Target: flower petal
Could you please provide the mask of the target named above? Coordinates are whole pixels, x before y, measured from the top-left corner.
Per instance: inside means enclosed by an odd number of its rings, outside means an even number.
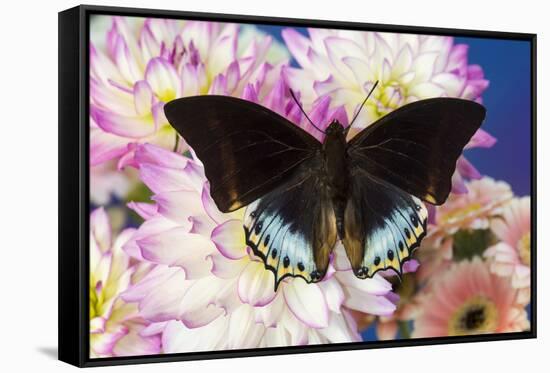
[[[181,95],[181,83],[176,71],[171,63],[165,60],[157,57],[149,61],[145,73],[145,78],[151,87],[158,99],[164,102],[168,102]]]
[[[242,220],[232,219],[216,227],[213,231],[211,237],[212,240],[221,254],[230,259],[239,259],[247,255],[245,248],[246,248],[244,231]]]
[[[190,286],[186,280],[184,271],[176,267],[170,268],[163,266],[157,266],[136,284],[121,294],[122,299],[128,302],[139,302],[138,305],[141,316],[148,320],[157,322],[173,320],[178,318],[180,306],[185,290]],[[173,290],[178,288],[178,292]]]
[[[465,149],[476,148],[474,147],[488,148],[492,147],[496,142],[498,140],[487,132],[480,128],[476,132],[465,147]]]
[[[287,47],[290,51],[300,66],[304,67],[308,67],[310,63],[307,52],[311,45],[309,39],[302,35],[293,28],[284,28],[281,33],[283,39]]]
[[[151,144],[143,144],[136,149],[135,156],[137,164],[148,163],[155,164],[161,166],[170,168],[181,169],[185,168],[190,159],[170,151]]]
[[[212,267],[211,272],[216,276],[220,278],[227,279],[233,279],[237,278],[250,262],[250,260],[247,256],[237,260],[232,260],[218,253],[214,253],[208,256],[212,262]]]
[[[172,266],[179,266],[185,269],[187,278],[197,278],[203,275],[210,273],[211,263],[206,257],[215,250],[214,246],[209,239],[201,235],[190,233],[184,228],[179,227],[154,235],[148,236],[136,241],[141,250],[143,258],[152,262]]]
[[[274,277],[272,273],[265,268],[263,262],[251,261],[249,263],[241,274],[238,281],[238,291],[239,297],[243,303],[247,303],[258,308],[264,306],[272,301],[277,293],[274,290]]]
[[[360,311],[369,314],[387,316],[391,315],[396,310],[396,306],[389,300],[386,297],[374,295],[360,291],[355,288],[346,288],[347,294],[344,305],[348,308]]]
[[[224,309],[215,304],[216,297],[223,288],[226,281],[212,276],[208,276],[199,279],[191,283],[182,300],[179,311],[179,317],[186,326],[192,328],[199,328],[210,323],[224,313]]]
[[[242,348],[252,348],[258,346],[265,330],[263,326],[255,322],[253,307],[245,304],[232,312],[230,316],[229,327],[227,335],[227,349]]]
[[[125,40],[126,39],[119,35],[116,38],[114,50],[114,58],[117,66],[121,74],[125,78],[126,82],[132,85],[140,78],[141,72],[137,64],[137,62],[130,50]]]
[[[101,250],[104,254],[111,246],[111,227],[109,217],[105,211],[102,207],[100,207],[92,212],[90,216],[90,220],[91,234],[96,243]]]
[[[309,326],[315,328],[323,328],[328,326],[329,316],[329,309],[325,298],[319,286],[315,284],[308,284],[300,278],[297,278],[285,285],[283,294],[286,302],[290,310],[300,321]]]
[[[330,310],[331,311],[338,314],[341,313],[341,307],[345,299],[345,295],[341,285],[336,281],[322,281],[318,284],[324,294],[327,304]]]
[[[178,190],[180,191],[166,192],[156,194],[152,199],[157,202],[159,207],[158,212],[172,220],[183,223],[191,217],[198,218],[206,216],[203,207],[201,199],[197,192],[190,190]],[[185,205],[185,209],[181,208]]]
[[[100,128],[105,131],[119,136],[137,139],[151,135],[155,132],[154,124],[149,117],[127,116],[120,115],[111,111],[101,109],[94,105],[90,105],[90,114]]]
[[[189,328],[179,321],[171,321],[167,324],[162,336],[162,345],[164,353],[176,353],[202,351],[210,351],[222,348],[222,339],[226,337],[228,320],[224,317],[220,317],[210,323],[200,328]]]
[[[153,104],[153,93],[147,81],[142,80],[137,82],[134,86],[133,90],[134,94],[134,100],[136,112],[139,116],[144,116],[151,113],[151,108]]]
[[[256,322],[263,323],[266,327],[270,328],[282,323],[282,316],[285,309],[286,304],[282,292],[277,292],[274,299],[266,305],[255,309],[256,315]]]

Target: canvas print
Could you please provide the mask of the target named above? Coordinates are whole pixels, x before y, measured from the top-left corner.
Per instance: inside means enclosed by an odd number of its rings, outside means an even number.
[[[480,335],[529,331],[531,327],[531,54],[529,41],[484,38],[216,22],[163,18],[93,15],[89,19],[89,159],[90,163],[89,358],[98,358],[377,341]]]

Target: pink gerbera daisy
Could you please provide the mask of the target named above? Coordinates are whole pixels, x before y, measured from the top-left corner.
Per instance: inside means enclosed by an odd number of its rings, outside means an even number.
[[[428,292],[419,298],[420,310],[415,321],[415,328],[412,337],[427,337],[469,335],[509,332],[517,332],[527,330],[530,326],[525,309],[518,301],[518,291],[512,287],[508,278],[501,277],[491,273],[487,264],[477,257],[471,261],[463,261],[452,265],[448,271],[441,274],[438,278],[433,280]]]
[[[530,277],[531,255],[531,220],[530,197],[524,197],[519,199],[515,199],[505,206],[502,213],[502,218],[494,219],[491,224],[491,229],[498,238],[502,241],[487,249],[483,256],[490,258],[491,262],[490,268],[492,272],[502,276],[510,276],[512,281],[512,286],[520,290],[520,301],[524,303],[528,303],[530,299]]]

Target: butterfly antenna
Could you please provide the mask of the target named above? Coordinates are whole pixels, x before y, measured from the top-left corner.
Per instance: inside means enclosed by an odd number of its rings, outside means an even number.
[[[293,89],[289,89],[291,95],[294,100],[304,115],[312,126],[319,131],[324,134],[326,134],[325,132],[315,125],[312,121],[308,116],[300,104],[293,91],[291,90]]]
[[[361,111],[361,110],[377,86],[379,81],[376,81],[366,97],[362,103],[359,109],[356,113],[349,125],[346,129],[346,134],[348,133],[354,122],[358,116]]]

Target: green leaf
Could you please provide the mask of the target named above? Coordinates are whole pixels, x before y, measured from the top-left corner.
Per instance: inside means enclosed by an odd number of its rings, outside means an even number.
[[[140,182],[129,192],[126,198],[126,202],[134,201],[135,202],[144,202],[148,203],[152,202],[151,198],[153,194],[151,190],[143,183]],[[139,226],[144,221],[134,210],[129,210],[128,218],[129,218],[131,226]]]
[[[137,183],[135,187],[129,192],[126,198],[127,203],[128,202],[132,201],[137,202],[151,202],[151,198],[152,194],[151,190],[143,183],[139,182],[141,183]]]
[[[411,329],[411,323],[408,321],[398,321],[398,326],[399,338],[402,339],[410,339],[412,330]]]
[[[466,230],[460,230],[453,235],[453,258],[455,261],[459,261],[467,259],[471,259],[476,256],[482,256],[483,252],[490,246],[497,242],[496,238],[490,229],[468,229]]]

